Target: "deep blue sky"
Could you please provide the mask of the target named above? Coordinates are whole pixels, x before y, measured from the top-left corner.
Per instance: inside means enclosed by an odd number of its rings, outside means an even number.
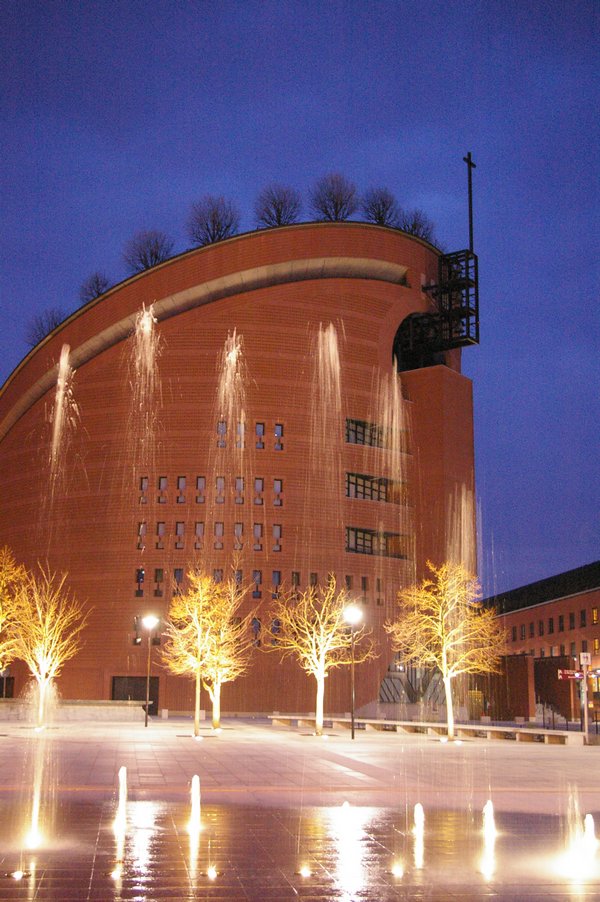
[[[159,228],[173,236],[178,251],[186,247],[184,227],[191,203],[206,193],[222,193],[236,199],[244,212],[243,229],[252,228],[252,206],[259,188],[272,181],[291,183],[305,194],[319,175],[338,169],[360,186],[387,185],[406,207],[421,206],[436,223],[440,239],[450,251],[467,245],[465,152],[470,149],[475,161],[475,248],[481,260],[481,345],[464,353],[464,370],[475,382],[478,499],[482,522],[481,549],[485,592],[507,589],[598,559],[600,497],[598,459],[600,317],[598,311],[598,58],[600,7],[596,0],[483,0],[479,2],[346,0],[342,2],[221,2],[110,0],[4,0],[0,9],[2,161],[1,170],[0,383],[25,354],[24,327],[33,314],[49,306],[76,308],[80,283],[98,268],[118,282],[125,274],[120,255],[125,241],[140,228]]]

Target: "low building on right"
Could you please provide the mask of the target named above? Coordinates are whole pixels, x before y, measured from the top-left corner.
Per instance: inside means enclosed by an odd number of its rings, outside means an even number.
[[[556,674],[557,699],[565,693],[558,693],[558,670],[566,667],[565,663],[575,670],[579,669],[581,652],[591,653],[590,679],[596,710],[600,709],[600,560],[556,575],[485,599],[484,604],[495,608],[506,629],[509,655],[529,655],[536,660],[536,701],[553,706],[554,693],[548,691],[548,676],[554,676],[552,663],[541,660],[556,657]],[[556,708],[564,708],[560,703]]]

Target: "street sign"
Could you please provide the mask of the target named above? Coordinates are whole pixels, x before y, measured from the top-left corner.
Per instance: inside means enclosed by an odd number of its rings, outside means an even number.
[[[558,679],[561,680],[579,680],[583,679],[583,672],[579,671],[564,669],[558,669]]]
[[[591,653],[587,652],[581,652],[579,656],[579,663],[582,665],[591,665]]]

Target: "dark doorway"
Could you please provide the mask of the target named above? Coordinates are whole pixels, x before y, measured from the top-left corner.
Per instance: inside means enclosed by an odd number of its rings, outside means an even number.
[[[0,698],[14,698],[14,677],[10,676],[6,676],[4,677],[0,677]]]
[[[135,700],[145,703],[141,706],[145,709],[146,689],[146,677],[136,676],[114,676],[112,680],[112,700]],[[158,715],[159,688],[159,678],[150,676],[149,688],[149,715]]]

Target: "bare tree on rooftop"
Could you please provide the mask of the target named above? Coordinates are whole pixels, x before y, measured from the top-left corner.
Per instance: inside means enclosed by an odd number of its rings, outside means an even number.
[[[302,206],[300,194],[293,187],[277,184],[270,184],[263,188],[257,198],[254,209],[256,225],[260,228],[269,228],[287,225],[297,222]]]
[[[147,270],[169,258],[173,249],[174,243],[164,232],[157,230],[143,230],[136,233],[126,244],[123,253],[123,259],[130,273],[135,274]]]
[[[499,659],[506,649],[506,637],[493,609],[482,606],[478,579],[461,564],[447,562],[438,567],[428,563],[431,576],[399,593],[398,598],[399,611],[397,620],[383,624],[391,636],[394,648],[402,654],[402,660],[407,664],[438,669],[441,674],[445,692],[447,715],[448,737],[454,739],[454,722],[452,692],[452,681],[459,675],[499,671]]]
[[[25,334],[25,341],[30,347],[34,347],[60,324],[66,318],[67,314],[64,310],[58,307],[50,307],[33,316],[27,323]]]
[[[402,211],[399,220],[398,227],[410,234],[423,239],[431,243],[435,243],[436,239],[434,225],[430,218],[420,209],[415,209],[408,211]]]
[[[342,175],[338,173],[331,173],[324,176],[317,181],[310,195],[310,206],[319,221],[340,221],[347,220],[357,210],[358,202],[356,186]]]
[[[96,271],[89,276],[81,285],[79,291],[79,299],[82,306],[100,296],[106,292],[111,284],[108,278],[102,272]]]
[[[363,216],[366,221],[383,226],[394,228],[398,227],[400,219],[401,213],[399,206],[393,194],[386,187],[375,187],[367,190],[363,196],[361,202],[361,211]]]
[[[187,233],[194,246],[199,247],[214,243],[229,238],[236,234],[239,228],[240,214],[233,202],[221,196],[206,195],[197,202],[193,204],[187,225]]]

